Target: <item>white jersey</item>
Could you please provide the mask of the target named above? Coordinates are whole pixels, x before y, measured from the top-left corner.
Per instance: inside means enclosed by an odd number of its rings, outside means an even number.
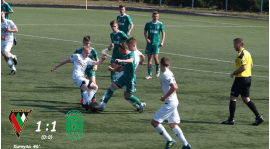
[[[84,77],[84,72],[88,65],[92,65],[92,63],[93,61],[89,58],[88,57],[86,58],[83,57],[82,54],[73,54],[70,58],[70,60],[74,62],[73,77],[72,75],[73,79],[81,78],[79,77]]]
[[[6,26],[7,27],[11,30],[16,29],[14,28],[18,28],[17,27],[12,20],[7,20],[7,18],[5,22],[1,22],[1,37],[7,37],[7,40],[6,41],[2,40],[1,41],[1,45],[5,44],[9,42],[12,42],[13,44],[13,34],[14,33],[5,31]]]
[[[163,72],[161,80],[161,86],[163,94],[164,97],[167,94],[171,87],[170,86],[171,83],[176,83],[173,73],[168,69],[167,70]],[[177,103],[178,101],[177,97],[176,92],[173,92],[165,101],[165,103],[174,102],[176,101]]]
[[[140,61],[140,56],[143,54],[138,50],[134,51],[130,51],[134,53],[135,57],[135,72],[138,66]]]

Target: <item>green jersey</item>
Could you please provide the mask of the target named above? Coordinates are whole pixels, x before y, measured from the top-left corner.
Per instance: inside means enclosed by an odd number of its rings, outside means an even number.
[[[96,61],[98,58],[98,57],[97,53],[95,49],[91,47],[92,50],[91,51],[90,55],[88,56],[92,61],[93,59],[94,57]],[[79,53],[77,54],[81,54],[83,49],[83,46],[77,49],[76,50],[74,53],[74,54]],[[88,65],[85,71],[90,70],[94,69],[93,68],[93,65]]]
[[[126,42],[127,38],[128,39],[127,35],[123,32],[119,30],[117,31],[119,32],[114,33],[113,31],[110,35],[112,43],[114,43],[113,55],[121,55],[119,52],[119,43],[123,43]]]
[[[163,32],[164,32],[164,28],[162,22],[157,21],[157,23],[152,23],[154,22],[150,21],[146,23],[144,30],[145,31],[147,32],[148,30],[148,39],[152,41],[151,42],[150,44],[155,45],[159,45],[160,43],[160,31]]]
[[[135,66],[136,68],[135,62],[135,56],[133,52],[129,52],[128,54],[123,56],[123,60],[127,60],[128,59],[133,58],[134,60],[132,63],[124,63],[124,61],[122,65],[124,66],[124,74],[122,74],[126,77],[130,78],[134,78],[136,77],[135,74]]]
[[[133,24],[133,23],[129,15],[125,14],[122,16],[121,15],[121,14],[117,16],[117,20],[119,24],[119,30],[123,31],[126,35],[127,34],[130,28],[130,25]],[[128,36],[131,37],[131,36],[132,35]]]
[[[1,6],[1,8],[4,12],[8,12],[13,11],[13,10],[8,3],[4,2]],[[6,13],[5,16],[6,19],[10,20],[10,18],[9,14]]]

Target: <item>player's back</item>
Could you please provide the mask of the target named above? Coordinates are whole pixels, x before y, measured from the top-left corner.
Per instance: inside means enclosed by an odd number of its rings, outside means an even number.
[[[163,72],[161,80],[161,89],[162,87],[163,96],[165,96],[167,94],[171,87],[170,84],[172,83],[176,83],[174,76],[174,75],[168,68],[167,70]],[[174,92],[164,101],[168,102],[172,102],[173,100],[173,102],[177,101],[178,103],[178,101],[177,97],[176,92]]]

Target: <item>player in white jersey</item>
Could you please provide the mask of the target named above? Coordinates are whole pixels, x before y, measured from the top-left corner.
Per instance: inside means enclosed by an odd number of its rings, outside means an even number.
[[[73,75],[72,77],[73,81],[77,86],[83,90],[83,94],[84,102],[82,105],[87,111],[89,107],[89,100],[92,99],[92,98],[97,91],[98,90],[98,86],[93,82],[92,82],[85,78],[84,73],[84,72],[88,65],[99,65],[107,58],[107,54],[103,54],[102,60],[97,62],[96,61],[92,61],[88,56],[89,56],[91,52],[91,48],[88,46],[84,46],[83,49],[82,54],[74,54],[69,58],[65,60],[58,65],[51,69],[52,73],[53,72],[59,67],[71,61],[75,62],[74,63]],[[90,87],[90,89],[91,89],[88,94],[87,93]]]
[[[135,72],[138,66],[139,65],[143,65],[144,59],[145,61],[145,57],[137,48],[137,43],[135,37],[130,37],[132,38],[127,39],[126,43],[128,44],[128,47],[130,51],[134,53],[135,57]],[[133,106],[137,108],[137,111],[139,111],[140,107],[141,106],[134,102],[131,102],[133,101],[127,99],[126,85],[125,87],[124,85],[124,96],[126,100],[130,102]],[[116,77],[113,81],[114,82],[118,80],[118,78],[119,78],[123,75],[124,71],[121,71]],[[101,105],[103,101],[107,93],[107,91],[102,97],[100,103]],[[122,65],[118,66],[118,68],[122,67],[120,66]]]
[[[180,118],[177,109],[178,103],[179,103],[177,98],[176,91],[178,88],[178,86],[175,80],[173,73],[169,70],[170,64],[169,60],[167,57],[163,57],[160,62],[161,70],[163,73],[161,80],[161,86],[163,94],[160,99],[164,104],[155,114],[153,118],[151,123],[161,136],[162,135],[167,141],[167,143],[165,149],[170,149],[175,143],[175,142],[167,132],[164,127],[161,123],[165,120],[168,119],[168,121],[170,128],[174,131],[176,135],[182,143],[183,144],[183,148],[181,149],[191,149],[191,147],[186,140],[180,128],[177,124],[180,123]]]
[[[16,55],[11,54],[10,52],[12,48],[13,44],[13,33],[18,32],[18,28],[17,27],[12,20],[8,20],[5,18],[5,14],[3,10],[1,10],[1,53],[4,57],[8,65],[12,70],[10,74],[16,74],[17,72],[17,71],[14,65],[17,65],[17,59]],[[13,59],[14,63],[10,60]]]

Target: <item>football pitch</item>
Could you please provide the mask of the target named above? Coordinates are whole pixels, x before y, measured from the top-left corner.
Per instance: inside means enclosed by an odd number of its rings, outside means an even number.
[[[14,35],[18,38],[18,44],[12,48],[11,53],[18,56],[17,74],[9,76],[10,70],[2,56],[1,65],[1,148],[8,149],[17,146],[34,146],[39,148],[88,149],[161,149],[165,148],[166,140],[150,125],[155,112],[164,104],[159,100],[162,95],[160,84],[161,77],[148,80],[143,79],[147,76],[147,57],[144,65],[140,65],[136,71],[137,81],[137,92],[133,94],[147,104],[144,112],[140,113],[128,102],[123,98],[123,89],[116,90],[103,112],[93,113],[82,108],[80,104],[80,91],[72,79],[73,64],[69,63],[60,67],[54,72],[49,71],[55,66],[72,55],[76,49],[82,46],[83,36],[90,35],[92,39],[91,47],[95,48],[100,58],[103,52],[111,56],[111,52],[106,50],[111,41],[109,35],[112,31],[108,22],[116,19],[120,12],[116,10],[96,10],[48,8],[13,7],[15,13],[11,14],[11,18],[17,26],[20,31]],[[228,18],[165,14],[161,14],[159,19],[163,24],[166,35],[164,45],[160,50],[159,59],[165,56],[169,58],[171,65],[170,69],[174,74],[178,87],[177,94],[179,101],[178,111],[181,119],[179,126],[182,130],[187,140],[193,149],[252,149],[256,148],[265,149],[269,148],[269,21]],[[219,124],[229,118],[229,102],[230,90],[234,80],[228,75],[235,70],[235,60],[237,53],[233,47],[233,38],[243,38],[245,45],[245,49],[251,53],[254,64],[252,71],[252,83],[250,91],[250,97],[265,120],[260,126],[252,126],[255,116],[239,97],[236,103],[235,126]],[[71,110],[79,110],[83,115],[83,137],[74,142],[66,137],[65,124],[65,116]],[[130,15],[135,27],[130,34],[136,37],[139,49],[143,54],[146,44],[143,34],[145,23],[152,20],[150,12],[127,11],[125,12]],[[8,117],[12,109],[33,109],[19,139],[15,134]],[[97,102],[110,86],[110,73],[107,68],[110,64],[110,56],[98,68],[96,75],[96,81],[99,88],[97,95]],[[165,121],[163,125],[176,143],[172,148],[182,148],[182,143],[178,139]],[[41,132],[36,132],[39,120]],[[155,76],[155,66],[152,66],[153,74]],[[54,125],[56,132],[51,132]],[[42,140],[42,136],[47,136],[47,138]]]

